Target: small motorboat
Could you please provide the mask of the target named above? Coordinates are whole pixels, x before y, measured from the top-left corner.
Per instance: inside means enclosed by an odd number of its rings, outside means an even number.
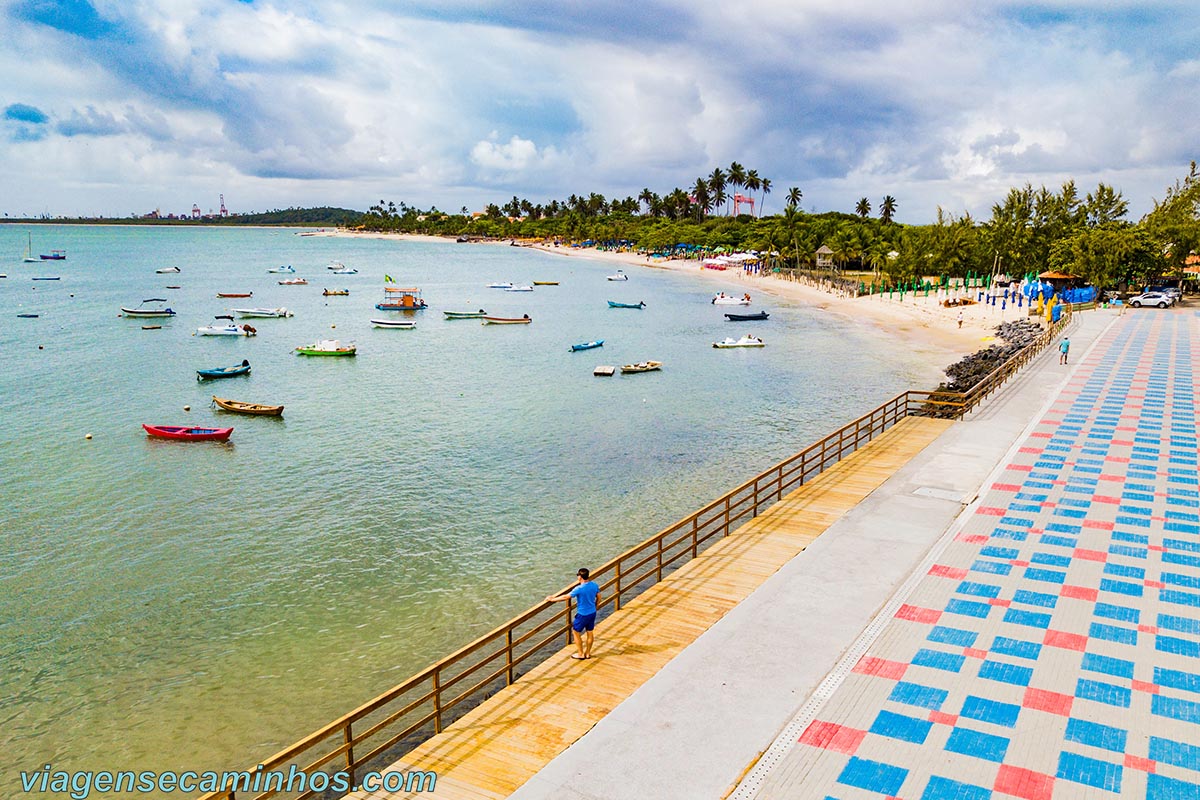
[[[763,311],[750,314],[727,313],[723,315],[730,321],[756,321],[767,320],[769,316],[768,312]]]
[[[407,320],[397,320],[371,319],[370,321],[376,328],[389,328],[410,330],[416,328],[416,322]]]
[[[174,266],[170,267],[156,269],[156,273],[160,274],[177,273],[181,272],[181,268]]]
[[[232,377],[249,374],[251,370],[251,366],[247,359],[240,364],[227,367],[197,370],[197,380],[219,379]]]
[[[147,434],[153,437],[190,441],[224,441],[228,440],[234,428],[217,428],[182,426],[158,425],[142,424]]]
[[[252,297],[253,292],[219,292],[215,295],[219,298],[247,298]]]
[[[37,281],[57,281],[62,278],[59,276],[46,276],[44,277],[33,277],[32,280]]]
[[[225,398],[221,398],[214,395],[212,399],[212,404],[222,410],[249,415],[270,416],[281,416],[284,409],[284,405],[269,405],[243,402]]]
[[[509,289],[513,288],[513,284],[510,282],[495,282],[487,285],[486,288],[497,289]]]
[[[344,345],[338,340],[321,340],[313,344],[297,347],[296,351],[298,355],[319,356],[355,356],[357,347],[353,344]]]
[[[491,316],[486,316],[482,317],[484,325],[493,324],[499,325],[502,324],[529,324],[532,320],[527,314],[520,318],[507,318]]]
[[[334,271],[346,269],[345,265],[339,261],[332,261],[327,264],[326,268],[329,270]]]
[[[759,338],[747,335],[737,340],[727,337],[720,342],[714,342],[712,346],[719,349],[736,348],[760,348],[765,346],[765,343]]]
[[[303,278],[293,278],[291,279],[286,279],[278,281],[278,285],[307,285],[308,281]]]
[[[338,275],[347,275],[358,274],[359,271],[355,268],[350,268],[343,266],[333,270],[331,274]]]
[[[740,298],[727,295],[722,291],[712,298],[711,302],[715,305],[751,305],[751,300],[749,294],[745,294]]]
[[[255,328],[244,324],[237,324],[233,322],[233,317],[229,315],[217,315],[214,320],[228,320],[228,323],[215,322],[214,324],[197,328],[197,334],[203,336],[244,336],[248,337],[255,336],[257,332]]]
[[[140,327],[143,330],[158,330],[162,329],[162,325],[144,325]]]
[[[66,250],[51,250],[50,254],[39,254],[39,260],[53,260],[55,261],[66,260]]]
[[[534,291],[532,286],[527,285],[525,286],[511,286],[505,289],[505,291],[512,292],[530,292]]]
[[[323,289],[322,296],[348,296],[350,293],[348,289]]]
[[[641,302],[634,304],[626,303],[622,303],[614,301],[608,301],[609,308],[639,309],[645,308],[645,303]]]
[[[606,276],[608,281],[627,281],[628,277],[623,270],[618,269],[615,274],[610,275]]]
[[[407,288],[385,287],[385,295],[383,301],[374,307],[379,310],[392,311],[412,311],[426,309],[427,305],[421,297],[419,288]]]
[[[653,361],[646,361],[633,364],[622,365],[621,370],[622,373],[639,373],[660,370],[663,362]]]
[[[447,320],[462,319],[479,319],[487,316],[487,312],[481,309],[476,312],[460,312],[444,311],[443,313]]]
[[[294,274],[296,270],[290,265],[283,265],[276,268],[268,269],[268,273],[281,274]]]
[[[39,318],[40,315],[35,313],[21,313],[16,315],[19,318]]]
[[[175,311],[168,307],[144,307],[150,303],[166,303],[167,299],[157,298],[144,299],[136,308],[121,307],[121,310],[125,316],[142,318],[151,317],[171,317],[176,315]]]
[[[183,288],[179,285],[168,285],[163,288],[174,290],[177,290]]]
[[[578,352],[598,348],[603,346],[605,340],[595,340],[589,342],[571,345],[569,348],[571,352]]]
[[[534,281],[531,283],[535,286],[555,286],[559,285],[559,281]]]
[[[274,308],[269,308],[258,307],[254,308],[235,308],[231,310],[244,318],[285,318],[293,316],[293,312],[284,307]]]

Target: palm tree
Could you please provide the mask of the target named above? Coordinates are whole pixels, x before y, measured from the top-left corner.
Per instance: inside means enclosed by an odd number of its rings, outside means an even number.
[[[691,201],[695,204],[697,212],[697,221],[702,221],[704,216],[711,208],[711,201],[709,193],[709,184],[702,178],[698,178],[692,192]]]
[[[738,190],[746,185],[746,173],[744,167],[735,161],[730,164],[728,176],[728,183],[732,186],[734,195]]]
[[[765,196],[770,193],[772,184],[769,178],[761,178],[761,187],[762,195],[758,211],[761,218],[762,212],[762,205],[765,204]]]
[[[801,202],[803,194],[801,190],[797,187],[791,187],[788,192],[787,197],[787,202],[788,206],[794,209],[798,208]]]
[[[856,206],[856,212],[861,218],[866,219],[869,215],[871,211],[871,204],[867,197],[861,197]]]
[[[882,222],[886,224],[891,223],[897,207],[897,203],[894,197],[887,195],[883,200],[880,207],[880,218]]]
[[[724,198],[724,192],[727,182],[727,178],[724,172],[718,167],[713,170],[708,179],[708,188],[710,195],[715,196],[719,191],[722,196],[722,201]]]
[[[751,169],[747,172],[744,183],[745,187],[752,194],[759,191],[762,185],[762,181],[759,177],[756,170]],[[756,211],[760,213],[762,209],[758,208]]]

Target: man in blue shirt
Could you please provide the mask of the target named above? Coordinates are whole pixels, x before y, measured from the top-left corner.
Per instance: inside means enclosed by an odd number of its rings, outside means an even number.
[[[588,578],[590,574],[588,568],[580,568],[577,573],[577,584],[568,591],[546,597],[546,602],[568,601],[573,598],[576,603],[576,612],[572,626],[577,653],[571,657],[578,660],[590,659],[593,643],[593,633],[599,599],[599,586]]]

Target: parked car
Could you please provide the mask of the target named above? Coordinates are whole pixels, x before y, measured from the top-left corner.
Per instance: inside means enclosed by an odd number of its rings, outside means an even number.
[[[1175,300],[1173,297],[1167,294],[1158,292],[1149,292],[1129,298],[1128,303],[1135,308],[1144,306],[1155,306],[1159,308],[1165,308],[1173,304]]]
[[[1176,287],[1167,286],[1163,286],[1152,286],[1146,287],[1145,292],[1148,293],[1160,293],[1169,295],[1176,301],[1181,300],[1182,293],[1180,289]]]

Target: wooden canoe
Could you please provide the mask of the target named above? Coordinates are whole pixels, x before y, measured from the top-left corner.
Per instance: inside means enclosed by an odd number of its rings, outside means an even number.
[[[218,292],[216,296],[219,298],[247,298],[252,297],[253,292]]]
[[[284,409],[284,405],[271,405],[250,403],[218,397],[214,395],[212,399],[213,404],[222,410],[251,415],[274,416],[281,416]]]
[[[527,324],[532,322],[531,318],[526,315],[521,318],[506,318],[490,316],[483,317],[483,324]]]
[[[638,373],[658,370],[662,367],[662,362],[652,361],[647,361],[634,364],[623,365],[621,368],[622,373]]]
[[[477,312],[464,312],[442,311],[447,320],[460,319],[480,319],[488,316],[486,311],[482,310],[482,309]]]
[[[555,286],[559,285],[559,281],[532,281],[533,285],[538,286]]]
[[[233,427],[225,428],[213,428],[182,426],[158,425],[143,424],[142,426],[148,435],[153,437],[189,441],[224,441],[228,439],[233,431]]]

